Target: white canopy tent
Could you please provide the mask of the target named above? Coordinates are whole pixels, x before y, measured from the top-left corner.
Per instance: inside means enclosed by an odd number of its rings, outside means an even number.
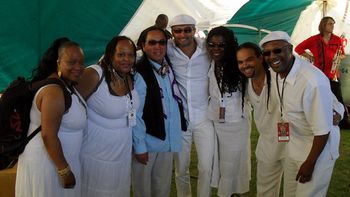
[[[334,29],[334,33],[339,36],[345,32],[345,36],[349,38],[350,34],[350,0],[316,0],[302,12],[291,36],[293,43],[297,44],[301,42],[307,38],[311,36],[319,33],[318,28],[319,23],[323,16],[330,16],[334,18],[336,22]],[[350,54],[350,44],[348,44],[345,49],[346,54]]]
[[[154,22],[158,14],[166,14],[170,20],[175,16],[179,14],[186,14],[190,15],[196,19],[197,23],[197,30],[201,31],[202,30],[210,29],[216,26],[225,24],[243,5],[250,0],[195,0],[191,1],[183,0],[144,0],[129,22],[124,28],[120,34],[123,35],[127,35],[133,39],[133,40],[137,40],[139,35],[142,30],[154,24]]]

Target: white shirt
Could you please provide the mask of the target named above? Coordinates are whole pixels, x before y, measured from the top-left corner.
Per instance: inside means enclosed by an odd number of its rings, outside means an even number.
[[[208,71],[210,66],[210,62],[205,45],[204,39],[195,38],[197,45],[196,51],[194,53],[191,58],[184,54],[175,44],[173,40],[169,40],[167,50],[167,54],[170,59],[176,79],[179,85],[180,92],[185,99],[183,100],[184,104],[185,116],[190,123],[197,124],[205,120],[208,106]]]
[[[257,159],[266,163],[274,162],[284,158],[285,156],[285,147],[287,143],[278,141],[278,135],[277,124],[280,120],[280,113],[278,96],[276,87],[275,83],[271,79],[270,84],[270,94],[267,109],[268,87],[267,80],[267,76],[265,76],[264,86],[262,90],[260,95],[257,95],[253,89],[251,79],[248,79],[247,90],[247,97],[253,108],[254,119],[259,135],[258,141],[255,154],[256,154]],[[271,75],[275,75],[275,73],[271,71]]]
[[[330,131],[333,127],[332,122],[332,94],[330,88],[329,80],[327,78],[320,70],[309,63],[295,56],[295,61],[292,68],[287,76],[285,80],[278,77],[279,91],[282,97],[283,80],[285,83],[284,87],[283,104],[283,116],[290,126],[290,141],[287,147],[287,155],[295,160],[301,161],[305,161],[310,152],[313,142],[314,136],[327,135],[330,132],[330,139],[334,133]],[[330,140],[328,140],[326,146],[323,151],[334,152],[330,149],[339,148],[329,145]],[[276,74],[272,74],[272,82],[276,82],[275,78]]]
[[[244,110],[245,109],[242,113],[242,93],[237,88],[236,92],[227,93],[226,91],[223,95],[223,97],[225,108],[225,122],[240,122],[243,120],[241,116],[246,117],[249,112],[249,108],[248,103],[243,104],[245,105]],[[215,64],[213,60],[208,74],[209,80],[209,88],[210,98],[208,112],[208,119],[218,122],[219,120],[219,110],[220,106],[221,94],[219,86],[214,72],[215,66]]]

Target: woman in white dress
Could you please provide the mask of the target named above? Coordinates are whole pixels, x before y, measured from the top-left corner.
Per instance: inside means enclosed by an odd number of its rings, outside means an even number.
[[[86,124],[86,111],[84,101],[75,90],[73,85],[81,76],[83,72],[84,55],[82,50],[77,43],[71,42],[64,38],[56,40],[46,53],[39,66],[33,80],[36,81],[47,78],[58,78],[62,80],[71,94],[72,101],[70,109],[65,112],[65,102],[63,90],[59,85],[53,84],[47,85],[39,89],[36,94],[33,101],[30,116],[31,121],[28,134],[32,133],[38,126],[42,126],[41,132],[39,133],[29,142],[24,151],[19,157],[16,182],[16,197],[72,197],[81,196],[80,162],[79,158],[84,129]]]
[[[112,197],[121,196],[126,197],[130,195],[131,173],[132,137],[132,126],[136,123],[135,114],[139,104],[139,99],[134,87],[131,71],[135,63],[136,55],[136,48],[133,42],[128,38],[124,36],[116,36],[107,45],[104,56],[100,61],[98,65],[92,65],[86,69],[80,82],[78,88],[83,97],[87,100],[88,124],[84,134],[83,146],[81,155],[82,163],[82,195],[85,197]]]
[[[209,88],[210,98],[208,112],[208,118],[213,120],[217,137],[219,170],[218,196],[228,197],[234,194],[241,194],[249,191],[250,171],[250,125],[249,106],[243,102],[241,80],[240,73],[238,69],[235,55],[238,44],[233,32],[225,27],[215,27],[209,33],[207,39],[207,44],[208,52],[212,60],[210,69],[208,74],[209,78]]]

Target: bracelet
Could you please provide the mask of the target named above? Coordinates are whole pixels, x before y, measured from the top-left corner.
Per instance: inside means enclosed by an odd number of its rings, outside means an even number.
[[[62,177],[64,177],[68,175],[71,171],[70,167],[68,164],[66,167],[62,169],[57,171],[59,176]]]

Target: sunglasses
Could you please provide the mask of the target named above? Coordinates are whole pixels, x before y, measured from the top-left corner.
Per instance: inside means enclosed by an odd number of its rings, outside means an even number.
[[[271,54],[272,53],[276,55],[281,53],[283,50],[283,48],[290,46],[291,45],[286,45],[280,48],[276,48],[268,51],[263,51],[262,54],[264,56],[270,56]]]
[[[178,28],[180,29],[175,29],[171,30],[174,32],[172,33],[179,34],[183,32],[186,33],[190,33],[194,30],[190,27],[185,27],[184,29]]]
[[[158,40],[160,41],[153,40],[149,40],[147,43],[151,46],[156,46],[154,45],[158,44],[162,46],[166,45],[167,41],[165,40]]]
[[[226,45],[226,43],[216,43],[208,42],[207,44],[209,48],[213,48],[217,47],[220,48],[224,48]]]

